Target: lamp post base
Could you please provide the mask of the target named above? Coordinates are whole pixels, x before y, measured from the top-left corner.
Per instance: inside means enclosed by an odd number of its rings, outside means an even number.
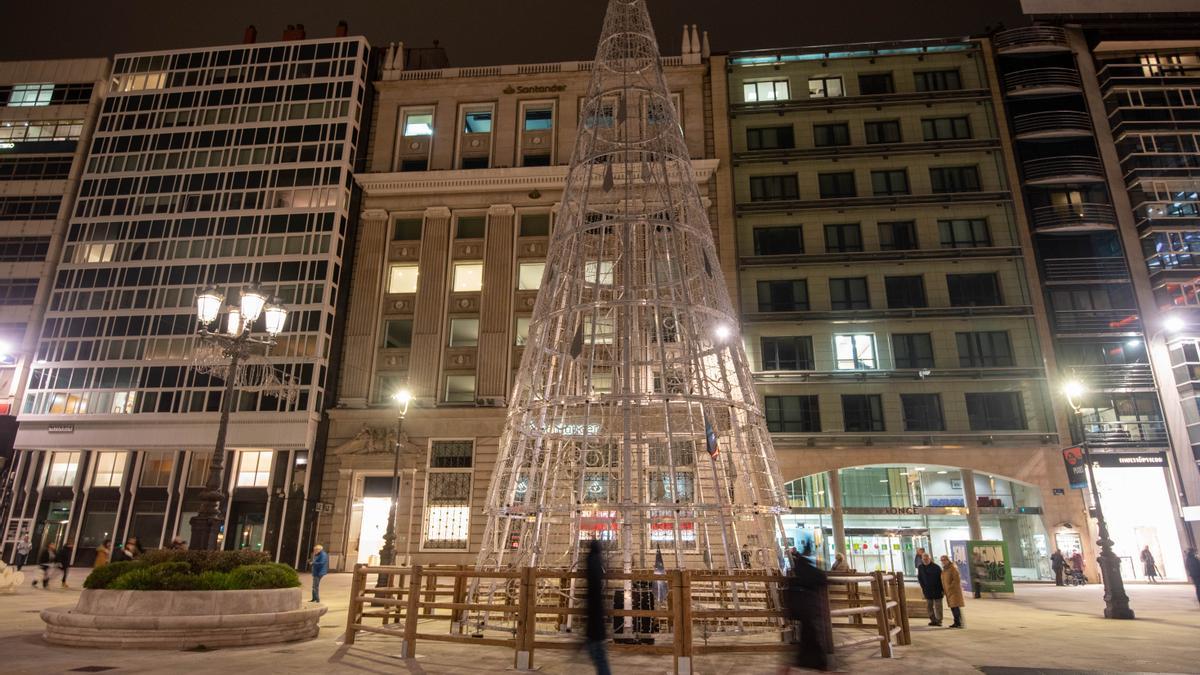
[[[188,548],[195,550],[219,550],[218,537],[225,520],[219,515],[200,513],[190,519],[189,523],[191,527],[191,539],[188,543]]]
[[[1107,545],[1101,542],[1102,549],[1104,549],[1099,557],[1098,562],[1103,577],[1105,606],[1104,616],[1109,619],[1130,620],[1134,619],[1135,615],[1129,604],[1129,598],[1125,591],[1120,570],[1120,561]]]

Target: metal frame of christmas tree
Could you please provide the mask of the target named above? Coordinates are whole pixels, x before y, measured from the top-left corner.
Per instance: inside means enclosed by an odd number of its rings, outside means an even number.
[[[786,504],[774,453],[736,327],[737,322],[719,265],[710,224],[700,197],[644,0],[610,0],[554,233],[488,495],[488,525],[478,561],[480,570],[521,567],[578,568],[587,539],[603,539],[625,571],[650,568],[659,553],[666,567],[734,570],[743,568],[743,546],[754,553],[753,567],[780,569],[778,516]]]

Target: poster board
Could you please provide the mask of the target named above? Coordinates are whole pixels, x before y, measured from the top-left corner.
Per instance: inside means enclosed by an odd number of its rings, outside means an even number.
[[[951,556],[953,562],[959,570],[963,591],[975,593],[975,583],[979,583],[979,592],[998,593],[1013,593],[1014,589],[1007,547],[1005,541],[987,540],[958,540],[950,542]]]

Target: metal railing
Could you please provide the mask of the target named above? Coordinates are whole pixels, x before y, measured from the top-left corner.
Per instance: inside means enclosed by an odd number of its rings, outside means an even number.
[[[1057,67],[1027,69],[1012,72],[1004,76],[1004,82],[1007,94],[1016,95],[1050,94],[1081,91],[1081,82],[1078,74],[1074,69]]]
[[[996,50],[1001,53],[1052,51],[1061,51],[1069,49],[1066,31],[1062,28],[1051,26],[1032,26],[1011,29],[999,32],[993,36],[992,41]]]
[[[1100,203],[1085,203],[1081,204],[1056,205],[1037,207],[1032,210],[1034,228],[1057,229],[1080,228],[1090,226],[1094,227],[1101,226],[1109,228],[1116,226],[1116,214],[1111,205]]]
[[[1195,80],[1200,80],[1200,63],[1170,63],[1146,64],[1112,63],[1104,66],[1097,73],[1097,78],[1102,89],[1107,90],[1112,87],[1143,86],[1152,85],[1187,86],[1196,84]],[[1180,80],[1194,80],[1189,82]]]
[[[1093,334],[1120,334],[1141,332],[1142,326],[1135,309],[1118,309],[1114,310],[1052,310],[1052,318],[1055,330],[1059,332]]]
[[[1086,383],[1091,390],[1112,392],[1117,391],[1142,390],[1153,389],[1155,385],[1151,367],[1147,364],[1112,364],[1108,365],[1074,366],[1068,369],[1082,381]]]
[[[1044,279],[1048,282],[1069,282],[1094,280],[1101,281],[1127,281],[1129,277],[1128,269],[1123,258],[1119,257],[1090,257],[1088,258],[1048,258],[1044,260]]]
[[[1099,159],[1094,157],[1075,155],[1058,157],[1050,157],[1028,160],[1023,163],[1025,182],[1032,183],[1072,182],[1081,180],[1100,181],[1104,179],[1103,167]]]
[[[1150,446],[1155,447],[1167,444],[1168,438],[1165,423],[1161,421],[1146,421],[1142,422],[1118,422],[1084,423],[1084,433],[1086,441],[1094,447],[1141,447]]]
[[[1015,136],[1019,138],[1026,138],[1091,135],[1092,127],[1090,118],[1087,113],[1067,110],[1055,110],[1022,114],[1013,116],[1013,125]]]

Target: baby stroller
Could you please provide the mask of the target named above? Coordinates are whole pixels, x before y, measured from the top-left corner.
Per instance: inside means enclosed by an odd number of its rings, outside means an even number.
[[[1068,586],[1082,586],[1087,584],[1087,580],[1083,572],[1072,568],[1066,568],[1064,576],[1064,583]]]

